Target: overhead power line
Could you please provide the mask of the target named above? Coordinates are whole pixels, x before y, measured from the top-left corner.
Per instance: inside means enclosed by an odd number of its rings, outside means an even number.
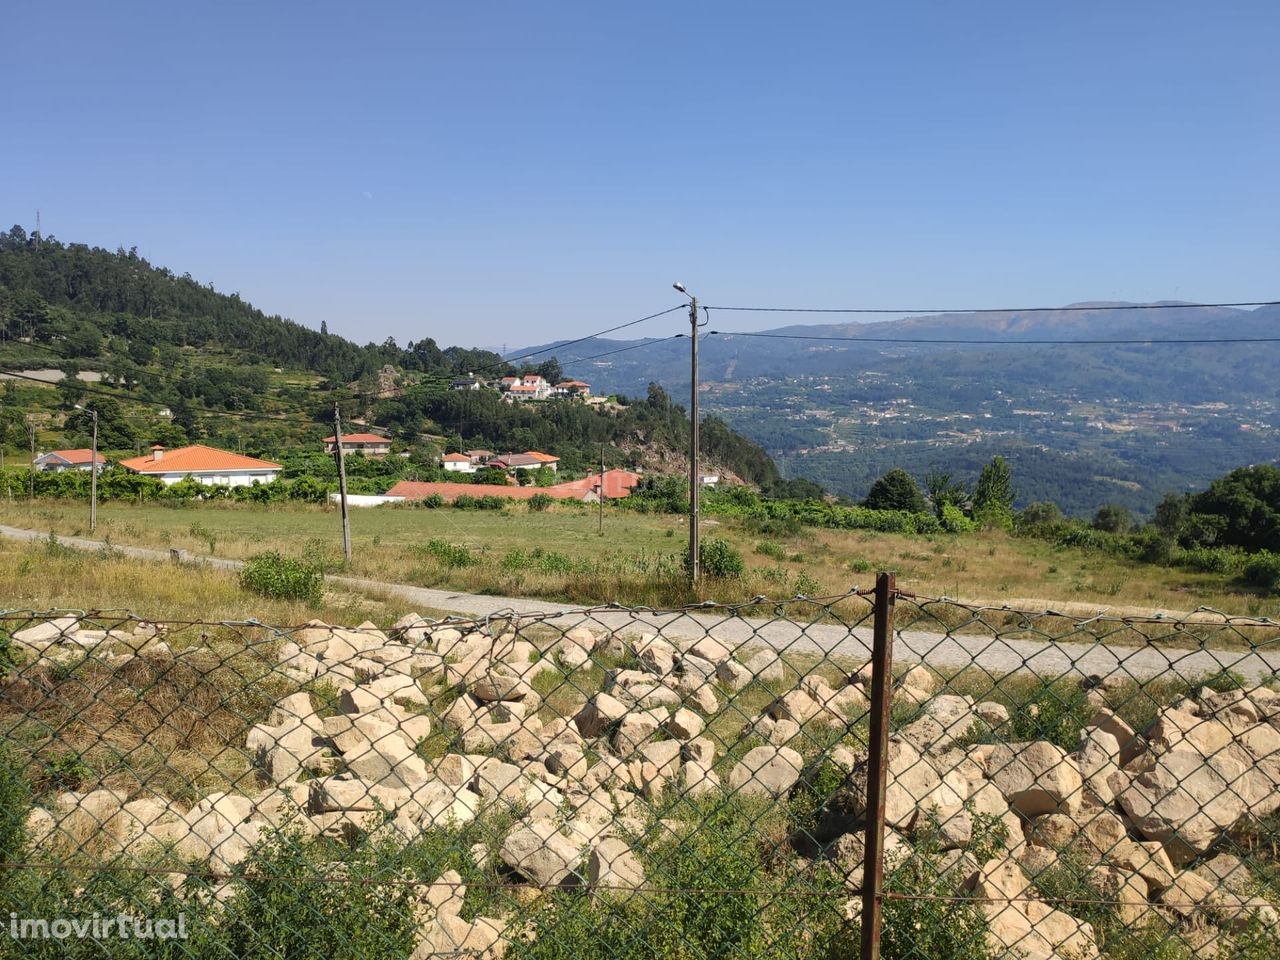
[[[724,306],[708,305],[705,309],[742,312],[782,313],[847,314],[968,314],[1023,313],[1090,312],[1121,310],[1159,310],[1280,306],[1280,300],[1208,303],[1174,303],[1099,305],[1075,305],[1056,307],[951,308],[826,308],[747,306]]]
[[[812,341],[917,344],[1022,346],[1027,345],[1159,345],[1269,343],[1280,342],[1280,337],[1161,338],[1077,339],[1049,338],[1002,339],[992,338],[928,338],[833,336],[754,332],[711,331],[709,335]]]

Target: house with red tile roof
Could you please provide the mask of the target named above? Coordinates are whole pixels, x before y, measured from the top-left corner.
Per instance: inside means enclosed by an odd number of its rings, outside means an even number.
[[[578,397],[585,399],[590,397],[590,384],[575,379],[563,381],[555,385],[553,392],[557,396],[573,398]]]
[[[442,456],[441,463],[445,471],[458,473],[473,474],[479,469],[479,464],[469,454],[459,453],[451,453]]]
[[[120,466],[136,473],[157,478],[169,485],[179,482],[188,476],[206,485],[235,487],[270,482],[278,478],[281,468],[279,464],[198,444],[169,450],[159,443],[151,448],[150,454],[120,461]]]
[[[386,497],[419,500],[438,494],[445,502],[453,502],[460,496],[495,496],[515,500],[527,500],[538,494],[544,494],[554,499],[598,502],[601,489],[601,477],[597,474],[575,481],[571,481],[546,487],[520,486],[505,486],[467,483],[400,481],[387,491]],[[621,470],[607,470],[604,475],[603,489],[606,499],[620,499],[628,496],[640,480],[641,475]]]
[[[88,471],[94,461],[99,472],[107,466],[107,459],[101,454],[97,454],[96,462],[90,448],[79,448],[48,451],[35,458],[33,465],[37,471],[48,472],[60,472],[71,470]]]
[[[343,434],[342,441],[344,453],[360,453],[369,457],[380,458],[389,455],[391,451],[391,442],[388,438],[370,433]],[[335,435],[323,439],[326,453],[335,453],[337,447]]]
[[[522,470],[535,470],[545,466],[556,472],[558,468],[559,458],[539,451],[527,451],[523,453],[509,453],[500,455],[489,460],[487,465],[505,470],[511,473]]]

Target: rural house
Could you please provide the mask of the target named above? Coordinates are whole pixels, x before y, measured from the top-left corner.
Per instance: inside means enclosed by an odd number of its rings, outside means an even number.
[[[169,450],[157,443],[151,449],[151,454],[121,461],[120,466],[136,473],[161,479],[167,486],[176,483],[189,476],[205,485],[234,487],[271,482],[278,477],[282,467],[278,464],[198,444]]]
[[[562,397],[586,399],[590,397],[590,384],[579,380],[567,380],[559,383],[554,387],[554,395]]]
[[[369,433],[343,434],[342,441],[344,452],[360,453],[367,457],[380,458],[389,455],[391,451],[391,441],[387,438]],[[329,436],[324,439],[326,453],[336,453],[336,436]]]
[[[463,453],[453,453],[444,455],[441,459],[441,463],[445,471],[458,473],[473,474],[479,469],[479,464],[471,457]]]
[[[499,468],[513,474],[518,471],[536,470],[544,466],[549,467],[553,472],[558,469],[559,457],[537,451],[528,451],[524,453],[508,453],[493,458],[488,461],[487,466]]]
[[[94,455],[91,450],[86,448],[49,451],[35,458],[33,465],[37,471],[48,472],[62,472],[70,470],[86,471],[90,470]],[[96,460],[97,469],[100,473],[107,465],[107,459],[99,453]]]

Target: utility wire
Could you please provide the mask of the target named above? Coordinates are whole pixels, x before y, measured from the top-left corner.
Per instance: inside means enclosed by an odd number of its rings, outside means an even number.
[[[560,349],[603,336],[603,335],[663,316],[685,308],[685,304],[679,304],[665,310],[611,327],[576,339],[558,343],[553,346],[544,348],[514,357],[503,357],[503,363],[508,364],[534,356]]]
[[[708,335],[813,341],[921,344],[982,345],[1020,346],[1025,345],[1149,345],[1267,343],[1280,342],[1280,337],[1192,338],[1071,339],[1049,338],[1009,339],[983,338],[922,338],[886,337],[833,336],[752,332],[710,331]]]
[[[1074,305],[1058,307],[983,308],[924,309],[910,308],[816,308],[792,307],[714,306],[707,308],[728,311],[749,312],[852,314],[971,314],[1016,313],[1092,312],[1118,310],[1150,310],[1257,307],[1280,305],[1280,300],[1262,301],[1199,303],[1122,304],[1111,306],[1092,306]]]

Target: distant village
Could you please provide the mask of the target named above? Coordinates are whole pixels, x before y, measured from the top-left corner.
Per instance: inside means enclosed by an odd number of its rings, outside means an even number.
[[[508,402],[519,402],[558,399],[575,399],[597,404],[608,402],[606,397],[592,397],[590,384],[576,379],[562,381],[553,385],[539,374],[511,375],[492,381],[483,380],[472,374],[453,380],[449,388],[456,391],[476,391],[484,389],[497,390]]]
[[[353,495],[350,499],[355,506],[368,506],[436,497],[450,504],[460,496],[529,499],[539,494],[555,499],[589,502],[627,497],[641,479],[640,473],[615,468],[574,480],[555,483],[545,483],[546,476],[558,473],[559,457],[536,450],[500,454],[480,449],[442,455],[439,462],[445,472],[466,476],[486,471],[483,484],[461,477],[455,482],[401,480],[381,496]],[[127,471],[161,480],[167,486],[189,478],[207,486],[241,487],[278,480],[283,468],[281,464],[200,444],[171,449],[155,443],[148,454],[120,460],[117,465]],[[63,449],[44,452],[33,460],[34,470],[50,472],[103,470],[110,465],[108,459],[87,449]],[[391,455],[391,440],[373,433],[342,434],[342,452],[380,459]],[[340,446],[336,435],[323,439],[325,453],[336,454]],[[543,481],[534,484],[535,474]]]

